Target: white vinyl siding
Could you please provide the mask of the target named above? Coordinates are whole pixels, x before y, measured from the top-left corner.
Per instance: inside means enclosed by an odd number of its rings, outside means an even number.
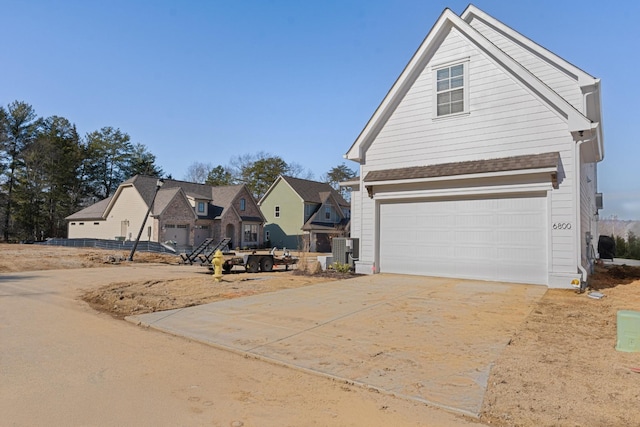
[[[542,189],[546,196],[524,197],[518,200],[536,199],[529,213],[544,222],[534,224],[539,241],[530,234],[535,263],[544,272],[527,282],[548,284],[552,286],[567,286],[577,273],[577,262],[586,245],[585,232],[590,231],[597,240],[597,225],[594,218],[595,210],[596,173],[594,164],[582,164],[579,191],[576,195],[575,142],[568,130],[567,120],[515,77],[465,38],[455,27],[429,52],[434,52],[416,79],[402,82],[411,86],[402,99],[393,100],[394,109],[376,124],[376,131],[362,148],[360,174],[363,180],[370,171],[554,152],[559,152],[558,188]],[[378,262],[383,271],[391,271],[384,261],[394,256],[389,248],[389,231],[409,233],[384,221],[385,210],[395,203],[407,203],[414,189],[425,190],[425,198],[432,197],[425,188],[434,188],[436,183],[399,185],[374,185],[374,197],[370,198],[364,184],[353,194],[351,236],[360,239],[362,264]],[[576,79],[492,28],[482,28],[483,22],[473,20],[472,25],[508,54],[531,70],[534,75],[563,97],[578,110],[582,112],[582,95]],[[470,99],[465,104],[465,113],[437,117],[437,69],[465,62],[465,89]],[[439,192],[450,199],[478,183],[459,180],[442,182]],[[532,195],[524,184],[520,189],[516,179],[505,184],[513,196]],[[452,213],[453,220],[474,222],[473,216]],[[507,262],[527,270],[527,261],[511,260],[506,250]],[[464,242],[459,246],[455,237],[454,244],[444,248],[465,253]],[[553,230],[553,224],[571,224],[569,229]],[[479,243],[481,232],[470,231],[473,241]],[[394,250],[412,247],[396,241]],[[489,188],[476,194],[492,194],[496,191]],[[518,272],[512,272],[511,280],[519,281]],[[466,266],[471,265],[483,256],[480,251],[474,253],[479,257]],[[500,245],[486,248],[495,254]],[[474,205],[468,200],[462,210]],[[462,273],[451,277],[468,277]],[[512,239],[507,246],[518,243]],[[489,270],[497,266],[489,263]],[[428,223],[422,231],[430,229]],[[519,236],[516,230],[511,236]],[[587,261],[583,253],[583,265]]]
[[[380,203],[380,272],[412,274],[538,284],[547,284],[546,197],[525,197],[521,198],[495,198],[395,203]]]
[[[431,62],[437,64],[446,63],[462,56],[469,56],[468,78],[469,82],[469,114],[434,120],[434,73],[430,65],[425,69],[393,113],[367,151],[367,166],[372,170],[512,156],[558,150],[558,137],[570,142],[565,121],[535,96],[510,77],[454,31],[445,40]]]
[[[579,111],[582,111],[583,98],[576,79],[567,73],[561,71],[542,58],[510,39],[503,33],[496,30],[478,19],[473,19],[469,24],[499,48],[524,66],[531,72],[548,86],[564,98]]]
[[[68,238],[92,238],[113,240],[122,236],[129,240],[131,233],[131,238],[135,239],[137,233],[141,226],[144,214],[147,210],[147,206],[135,188],[128,186],[122,188],[117,201],[109,212],[106,220],[99,223],[101,225],[94,225],[93,221],[89,222],[85,220],[86,225],[78,229],[78,226],[69,226]],[[127,233],[123,236],[122,221],[128,219],[128,227],[124,230]],[[153,226],[154,220],[150,217],[146,222],[146,226]]]

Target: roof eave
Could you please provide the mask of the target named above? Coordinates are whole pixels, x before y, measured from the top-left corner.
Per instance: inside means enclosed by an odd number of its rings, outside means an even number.
[[[372,181],[365,181],[365,186],[380,185],[399,185],[419,183],[438,182],[456,180],[478,179],[524,175],[551,174],[557,172],[557,167],[544,167],[546,168],[525,169],[521,169],[505,171],[489,172],[470,174],[451,175],[435,177],[430,177],[406,179]]]
[[[450,9],[446,8],[442,13],[436,22],[390,89],[355,141],[345,155],[345,159],[361,162],[367,147],[375,137],[390,114],[395,108],[398,95],[407,91],[411,86],[435,51],[436,41],[448,30],[451,17],[458,17]]]

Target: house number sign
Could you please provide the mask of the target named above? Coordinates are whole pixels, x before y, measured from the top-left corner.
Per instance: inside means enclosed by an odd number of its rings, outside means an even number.
[[[553,223],[552,227],[554,231],[555,230],[569,230],[572,228],[572,224],[569,222],[559,222],[557,223]]]

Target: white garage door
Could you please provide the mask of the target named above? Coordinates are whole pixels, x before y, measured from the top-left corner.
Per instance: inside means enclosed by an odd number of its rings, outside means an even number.
[[[380,272],[466,278],[511,282],[547,284],[546,201],[544,197],[504,198],[396,203],[380,204]]]

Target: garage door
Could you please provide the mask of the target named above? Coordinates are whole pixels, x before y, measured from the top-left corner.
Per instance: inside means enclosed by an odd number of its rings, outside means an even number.
[[[164,236],[166,240],[170,240],[175,241],[179,245],[188,245],[189,239],[189,226],[182,224],[167,224],[165,227],[165,232]]]
[[[524,198],[498,198],[397,203],[385,203],[380,205],[380,272],[466,278],[512,282],[547,284],[546,217],[546,197],[528,197]]]

